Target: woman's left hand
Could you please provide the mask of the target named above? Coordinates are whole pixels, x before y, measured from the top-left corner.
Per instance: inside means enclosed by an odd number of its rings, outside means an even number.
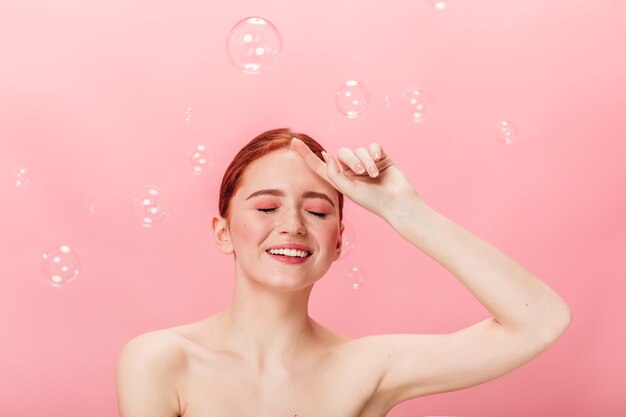
[[[402,210],[400,204],[407,203],[409,198],[419,198],[419,195],[404,173],[394,165],[393,161],[386,155],[379,143],[370,143],[369,150],[360,147],[353,151],[345,147],[340,148],[337,153],[339,163],[330,154],[326,154],[326,164],[314,154],[304,142],[294,138],[292,142],[292,149],[296,151],[313,171],[354,202],[385,219]],[[359,164],[364,168],[359,171],[357,164]]]

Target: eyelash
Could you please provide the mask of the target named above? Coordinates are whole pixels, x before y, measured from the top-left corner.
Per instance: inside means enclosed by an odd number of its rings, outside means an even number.
[[[328,215],[325,213],[319,213],[310,211],[308,212],[318,217],[323,218]],[[265,213],[268,213],[274,210],[276,210],[276,208],[270,208],[260,209],[260,208],[256,210],[258,210]]]

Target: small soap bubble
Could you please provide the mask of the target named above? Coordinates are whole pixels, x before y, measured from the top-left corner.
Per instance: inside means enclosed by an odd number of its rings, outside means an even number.
[[[510,144],[516,139],[517,133],[517,128],[512,122],[508,121],[499,121],[496,125],[495,131],[497,140],[505,144]]]
[[[345,282],[354,290],[358,290],[362,288],[366,281],[362,271],[358,267],[354,266],[345,274]]]
[[[63,244],[52,248],[43,254],[42,263],[42,268],[49,283],[54,287],[61,287],[75,280],[80,275],[80,258],[76,251],[66,244]]]
[[[402,108],[404,113],[409,116],[412,121],[416,123],[420,123],[426,119],[432,114],[433,108],[433,102],[430,96],[423,90],[415,87],[411,87],[404,92],[402,96]]]
[[[193,115],[192,113],[192,109],[189,107],[187,107],[184,114],[185,122],[189,123],[191,120]]]
[[[448,1],[449,0],[426,0],[426,2],[438,10],[444,10],[447,5]]]
[[[205,145],[199,144],[192,151],[188,153],[193,170],[194,174],[199,175],[205,172],[213,166],[213,161],[208,155],[207,147]]]
[[[18,188],[23,188],[30,180],[26,169],[25,168],[21,168],[13,172],[13,174],[15,187]]]
[[[355,80],[349,80],[339,86],[336,92],[335,99],[336,104],[340,112],[350,118],[354,118],[361,114],[367,108],[369,100],[367,90],[363,84]]]
[[[157,187],[149,186],[137,192],[131,203],[134,218],[142,227],[151,227],[168,215],[168,203],[164,192]]]
[[[229,34],[227,41],[227,51],[228,57],[235,67],[247,74],[257,74],[271,67],[274,63],[276,59],[282,51],[282,42],[281,35],[273,24],[269,21],[261,17],[252,16],[242,19],[234,25]]]
[[[340,256],[337,260],[341,260],[351,253],[355,246],[355,231],[353,225],[345,217],[341,220],[344,225],[344,230],[342,236],[342,247]]]
[[[385,96],[384,99],[384,107],[388,109],[389,108],[391,107],[391,97],[389,96]]]

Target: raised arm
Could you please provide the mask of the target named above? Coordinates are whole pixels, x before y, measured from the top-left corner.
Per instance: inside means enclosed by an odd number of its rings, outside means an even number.
[[[572,317],[571,312],[564,300],[546,284],[496,248],[465,230],[427,205],[421,197],[416,197],[401,204],[394,205],[396,211],[390,213],[385,219],[398,233],[448,270],[466,287],[491,314],[495,322],[519,337],[549,341],[556,340],[568,326]]]
[[[355,341],[354,351],[362,352],[362,357],[355,359],[377,367],[381,376],[376,395],[381,407],[387,410],[400,402],[411,398],[470,387],[502,376],[536,357],[554,343],[564,332],[572,320],[572,315],[565,301],[547,285],[494,247],[463,229],[430,207],[420,198],[405,200],[402,205],[392,205],[398,209],[385,218],[397,232],[454,274],[487,309],[493,317],[453,333],[422,335],[404,334],[371,336]]]

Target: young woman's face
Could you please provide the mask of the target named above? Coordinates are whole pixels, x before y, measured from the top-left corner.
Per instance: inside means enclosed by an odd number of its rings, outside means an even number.
[[[295,290],[309,286],[324,275],[332,263],[340,256],[342,226],[339,221],[338,195],[336,189],[311,170],[294,150],[277,150],[251,163],[245,171],[242,184],[231,200],[230,236],[236,257],[238,272],[272,287]],[[313,253],[300,263],[288,263],[285,258],[271,255],[266,251],[271,247],[280,246],[287,243],[303,244]]]

